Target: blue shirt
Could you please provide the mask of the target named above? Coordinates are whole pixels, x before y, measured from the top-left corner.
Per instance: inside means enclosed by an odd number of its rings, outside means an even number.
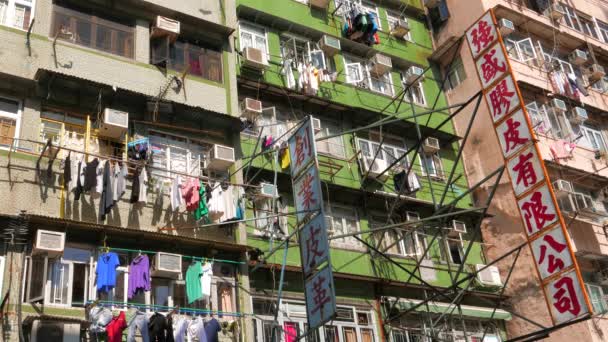
[[[97,280],[97,290],[103,292],[107,292],[116,286],[116,269],[120,264],[119,259],[117,254],[112,252],[108,252],[110,253],[105,253],[99,256],[97,264],[96,272]]]
[[[219,322],[214,318],[212,320],[206,323],[204,329],[206,334],[207,340],[207,342],[218,342],[218,332],[222,330],[221,329]]]

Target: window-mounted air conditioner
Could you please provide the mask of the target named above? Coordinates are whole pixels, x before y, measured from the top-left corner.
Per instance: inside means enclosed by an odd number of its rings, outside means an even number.
[[[565,11],[564,7],[560,4],[556,2],[555,2],[547,8],[544,12],[545,15],[553,19],[554,20],[560,20],[565,15]]]
[[[121,111],[109,108],[106,108],[104,111],[103,122],[100,124],[99,133],[100,136],[108,137],[116,139],[120,138],[127,132],[128,128],[129,112]]]
[[[54,257],[63,254],[65,246],[65,232],[61,232],[38,229],[37,231],[33,248],[33,254],[45,254],[51,257]]]
[[[406,222],[415,221],[421,220],[420,219],[420,214],[419,216],[418,212],[408,211],[407,210],[405,214],[406,218]]]
[[[153,276],[163,277],[176,279],[180,278],[182,270],[182,256],[178,254],[173,254],[161,252],[157,252],[154,258],[154,268],[152,271]]]
[[[309,2],[310,6],[321,9],[325,9],[328,7],[330,0],[309,0]]]
[[[390,71],[392,68],[392,62],[391,58],[385,55],[381,54],[376,54],[371,60],[371,68],[370,72],[375,75],[383,75]]]
[[[157,16],[152,29],[151,38],[166,36],[170,36],[171,40],[175,40],[180,33],[180,22],[166,17],[161,16]]]
[[[583,108],[577,106],[573,108],[570,116],[570,120],[574,123],[578,123],[579,124],[587,120],[588,119],[588,115],[587,111]]]
[[[263,108],[262,107],[262,102],[258,100],[251,98],[245,98],[241,103],[241,116],[253,121],[259,117],[262,113]]]
[[[265,54],[262,50],[251,47],[246,47],[248,48],[243,49],[243,64],[248,67],[258,70],[262,71],[268,67],[268,62],[266,58]]]
[[[499,29],[502,36],[507,36],[516,30],[513,22],[512,21],[505,18],[501,18],[499,22]]]
[[[386,161],[381,159],[370,157],[363,157],[362,160],[363,174],[367,173],[368,177],[377,178],[379,177],[381,173],[387,169],[388,165]],[[384,172],[384,173],[380,179],[384,179],[388,178],[389,174],[388,172]]]
[[[394,37],[404,38],[410,31],[410,27],[408,21],[400,19],[394,23],[394,24],[390,31],[391,35],[396,36]]]
[[[434,8],[438,6],[441,0],[425,0],[424,3],[424,5],[428,8]]]
[[[418,80],[422,80],[424,71],[425,70],[417,66],[410,66],[407,71],[405,75],[405,83],[408,85],[415,83]]]
[[[423,151],[427,153],[435,153],[439,151],[440,149],[440,144],[438,139],[433,137],[429,137],[424,140],[423,145]]]
[[[451,230],[454,232],[461,233],[465,233],[467,232],[466,228],[466,224],[464,222],[456,220],[452,220],[452,225]]]
[[[312,118],[312,122],[311,120],[313,130],[315,133],[321,131],[321,123],[320,119],[316,118]]]
[[[279,197],[277,188],[274,184],[270,183],[262,182],[259,185],[259,191],[256,193],[257,197],[262,198],[275,198]]]
[[[584,51],[579,49],[575,49],[569,56],[569,60],[572,64],[577,65],[582,65],[588,61],[588,56],[587,52]]]
[[[482,286],[495,287],[500,287],[503,285],[501,280],[500,273],[498,267],[494,266],[490,266],[484,269],[487,265],[480,264],[476,264],[475,267],[477,272],[477,280]]]
[[[210,152],[210,157],[209,162],[207,166],[211,169],[218,170],[225,170],[229,168],[235,161],[235,153],[234,148],[222,145],[214,144]]]
[[[80,323],[67,323],[56,321],[35,320],[32,324],[30,338],[30,342],[43,342],[50,341],[59,342],[57,341],[66,342],[77,342],[81,341],[81,327]]]
[[[320,49],[328,56],[332,56],[341,51],[341,46],[340,39],[332,36],[327,35],[323,35],[319,42]]]
[[[573,192],[573,187],[571,182],[562,179],[558,179],[552,183],[557,197],[564,197]]]
[[[588,72],[589,82],[592,83],[602,80],[605,75],[605,71],[604,67],[598,64],[593,64],[589,67]]]
[[[552,99],[550,103],[551,103],[551,107],[555,110],[564,113],[568,110],[567,109],[566,103],[562,100],[558,99]]]

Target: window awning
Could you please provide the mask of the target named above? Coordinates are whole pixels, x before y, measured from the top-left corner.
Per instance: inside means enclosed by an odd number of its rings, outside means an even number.
[[[478,318],[490,319],[490,318],[498,320],[511,320],[512,316],[509,312],[499,309],[498,308],[492,317],[493,308],[475,306],[465,305],[461,305],[462,313],[463,316]],[[448,303],[436,302],[430,301],[427,303],[418,307],[413,311],[420,312],[428,312],[440,314],[445,313],[458,314],[458,308]],[[421,300],[409,299],[398,299],[398,302],[396,306],[399,310],[407,310],[422,302]],[[389,302],[394,302],[398,298],[390,297],[385,297],[385,300]]]

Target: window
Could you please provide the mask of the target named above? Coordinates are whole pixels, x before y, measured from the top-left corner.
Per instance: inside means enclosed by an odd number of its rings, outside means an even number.
[[[357,7],[361,12],[366,13],[373,13],[375,16],[375,20],[379,30],[381,27],[381,23],[379,19],[379,14],[378,9],[373,2],[365,0],[335,0],[335,8],[339,8],[338,15],[343,16],[351,9]]]
[[[589,294],[590,300],[593,307],[594,313],[599,314],[603,313],[608,311],[608,305],[605,300],[603,290],[601,286],[590,284],[585,284],[586,287]]]
[[[463,252],[463,243],[461,239],[460,234],[457,236],[449,236],[444,239],[439,240],[440,246],[439,248],[441,256],[441,260],[445,262],[449,261],[454,264],[462,264]]]
[[[32,20],[33,20],[33,9],[35,8],[35,4],[34,0],[0,0],[0,24],[25,30],[28,30]]]
[[[602,40],[606,43],[608,43],[608,24],[605,23],[598,20],[596,20],[597,24],[597,26],[601,39]]]
[[[325,212],[327,224],[331,232],[332,230],[334,235],[341,235],[351,233],[359,232],[359,223],[356,209],[352,207],[333,205],[326,205]],[[352,236],[333,240],[331,241],[331,245],[344,248],[361,248],[360,242]]]
[[[201,77],[208,80],[221,83],[223,78],[222,71],[222,55],[219,51],[183,41],[170,42],[167,36],[159,38],[154,38],[151,42],[151,64],[158,65],[162,65],[169,69],[175,70],[183,73],[186,69],[188,74]]]
[[[346,83],[355,85],[364,88],[369,87],[372,91],[391,96],[393,95],[393,89],[391,73],[389,72],[382,75],[375,75],[372,73],[369,65],[360,59],[350,56],[344,55],[345,70],[346,78]]]
[[[275,238],[281,238],[289,235],[288,228],[288,221],[287,216],[277,218],[275,217],[268,218],[268,216],[272,216],[274,215],[288,212],[288,206],[286,201],[282,196],[274,200],[276,211],[271,210],[273,202],[271,198],[257,200],[253,202],[254,214],[256,219],[254,223],[255,229],[254,234],[259,236],[263,235],[269,237],[274,230]]]
[[[534,130],[538,133],[544,134],[548,133],[551,129],[551,125],[548,118],[546,108],[543,104],[539,107],[536,102],[531,102],[526,105],[527,111],[530,116]]]
[[[602,132],[596,129],[591,127],[587,124],[577,125],[573,123],[571,125],[573,133],[575,137],[574,139],[578,139],[577,144],[588,149],[606,151],[606,146]]]
[[[90,288],[89,290],[92,259],[92,251],[88,249],[66,247],[62,257],[49,263],[49,272],[50,288],[45,301],[46,304],[72,307],[83,307],[90,298]]]
[[[462,60],[459,55],[452,63],[450,70],[446,70],[448,73],[447,78],[447,82],[446,86],[447,90],[453,90],[464,81],[467,77]]]
[[[296,65],[299,63],[305,64],[310,63],[317,69],[331,69],[332,64],[329,59],[326,59],[323,51],[319,49],[317,43],[311,42],[306,39],[289,35],[283,35],[280,37],[281,53],[283,60],[288,59],[292,59],[292,65]]]
[[[379,146],[380,148],[380,143],[373,141],[359,138],[355,141],[357,142],[358,148],[362,153],[361,157],[372,158],[376,155],[376,159],[382,160],[386,161],[388,165],[392,164],[396,159],[402,157],[406,152],[406,148],[404,143],[401,148],[397,146],[385,143],[382,146],[382,150],[378,152]],[[404,157],[406,158],[401,159],[400,163],[396,165],[398,169],[408,169],[409,157]]]
[[[346,158],[346,155],[344,143],[344,138],[342,134],[337,136],[319,141],[317,141],[316,146],[318,152],[330,155],[334,157],[341,158]],[[321,130],[315,133],[315,137],[320,138],[334,135],[342,132],[341,128],[336,124],[329,122],[325,121],[321,121]]]
[[[71,115],[60,112],[43,111],[41,118],[41,123],[39,139],[40,142],[45,142],[51,139],[53,146],[68,146],[73,149],[77,150],[84,151],[85,145],[86,122],[85,118]],[[37,147],[42,150],[42,146]]]
[[[523,62],[531,61],[536,59],[536,52],[531,38],[527,38],[518,40],[511,38],[505,40],[506,47],[508,51],[509,56],[513,59]]]
[[[424,176],[428,173],[431,177],[442,180],[444,178],[443,167],[441,159],[438,153],[434,153],[430,154],[426,153],[421,153],[421,159],[422,163],[421,174]]]
[[[48,270],[48,257],[36,255],[38,256],[32,256],[28,258],[28,265],[27,280],[26,284],[27,288],[25,292],[26,294],[26,302],[38,302],[43,300],[45,296],[45,287]]]
[[[562,7],[563,7],[565,11],[564,20],[565,25],[578,31],[582,31],[581,28],[579,20],[575,10],[573,8],[562,3],[560,3]]]
[[[405,15],[401,15],[397,12],[391,11],[387,11],[387,18],[389,25],[389,30],[392,31],[397,25],[399,21],[400,20],[405,22],[408,23],[408,21]],[[413,42],[412,36],[412,32],[410,31],[402,38],[404,39]]]
[[[14,139],[19,136],[19,132],[21,117],[21,105],[19,101],[6,98],[0,97],[0,147],[8,147],[13,145]]]
[[[255,48],[261,50],[265,57],[269,60],[269,52],[267,42],[267,37],[265,29],[255,25],[242,22],[239,24],[240,42],[240,47],[241,51],[246,48],[249,47]]]
[[[571,130],[570,123],[566,116],[566,114],[560,111],[557,111],[551,108],[547,110],[547,114],[549,121],[551,125],[551,129],[552,135],[556,138],[565,139],[569,138],[571,134]]]
[[[125,57],[130,58],[134,58],[134,30],[132,27],[105,20],[95,16],[89,15],[54,5],[53,12],[53,24],[51,34],[54,37],[80,45]]]
[[[426,101],[422,82],[420,81],[413,84],[411,85],[405,95],[404,95],[407,100],[421,106],[426,106]]]
[[[424,248],[424,237],[416,232],[410,231],[415,227],[409,227],[404,229],[394,229],[383,232],[378,232],[376,239],[377,241],[381,241],[381,250],[391,254],[407,257],[414,257],[421,254]],[[376,228],[381,227],[387,224],[387,220],[385,216],[377,215],[372,216],[371,224],[372,228]],[[395,223],[391,219],[388,224]]]
[[[587,16],[580,13],[576,14],[578,15],[580,23],[582,30],[583,33],[596,39],[600,39],[595,28],[595,25],[592,18]]]
[[[181,137],[154,131],[150,131],[149,136],[150,145],[152,152],[152,166],[156,169],[152,170],[152,175],[170,176],[172,171],[180,172],[189,174],[193,176],[199,176],[204,163],[206,147],[201,143],[185,137]],[[167,171],[160,171],[164,169]]]

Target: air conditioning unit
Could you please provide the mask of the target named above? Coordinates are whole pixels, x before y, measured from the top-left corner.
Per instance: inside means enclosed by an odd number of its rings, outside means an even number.
[[[427,8],[434,8],[438,6],[441,0],[425,0],[424,3]]]
[[[160,37],[170,35],[172,40],[176,39],[180,32],[180,22],[172,19],[161,16],[157,16],[154,25],[152,29],[151,38]]]
[[[129,113],[109,108],[104,109],[104,115],[102,123],[100,125],[98,134],[101,136],[117,139],[121,138],[127,131],[128,129]]]
[[[211,150],[209,162],[207,166],[208,168],[216,170],[225,170],[235,163],[235,153],[234,148],[222,145],[214,144]]]
[[[259,191],[257,194],[258,197],[265,198],[275,198],[279,197],[277,188],[274,184],[263,182],[262,181],[259,185]]]
[[[579,49],[575,49],[569,56],[569,60],[572,64],[577,65],[582,65],[588,61],[588,56],[587,52],[584,51]]]
[[[564,197],[569,195],[569,194],[573,192],[573,187],[571,182],[562,179],[558,179],[552,183],[557,197]]]
[[[456,220],[452,220],[452,228],[451,228],[453,232],[461,233],[465,233],[467,232],[466,228],[466,224],[464,222]]]
[[[392,26],[390,34],[396,37],[403,38],[410,32],[410,27],[408,21],[400,19],[395,22],[393,28]]]
[[[322,51],[328,56],[333,56],[337,53],[341,51],[341,46],[340,39],[329,35],[323,35],[320,41],[319,42],[319,46]]]
[[[498,267],[494,266],[490,266],[484,269],[487,265],[479,264],[475,264],[475,268],[477,272],[477,280],[481,285],[491,287],[499,287],[503,286],[501,279],[500,274]]]
[[[376,54],[371,60],[371,68],[370,72],[375,75],[383,75],[390,71],[392,68],[392,62],[391,58],[385,55],[381,54]]]
[[[410,66],[407,71],[405,77],[405,83],[409,85],[412,84],[418,80],[421,80],[423,76],[424,71],[425,70],[417,66]]]
[[[312,118],[311,122],[312,124],[313,130],[315,133],[321,131],[321,123],[320,119],[316,118]]]
[[[582,123],[588,119],[588,115],[587,111],[583,108],[576,106],[578,107],[574,107],[571,113],[570,120],[575,123],[579,124]]]
[[[265,70],[268,66],[268,62],[265,54],[262,50],[251,47],[246,47],[248,48],[243,49],[243,63],[244,65],[253,69],[260,70],[260,71]]]
[[[81,325],[78,323],[66,323],[54,321],[35,320],[32,324],[30,338],[30,342],[46,342],[50,341],[55,342],[79,342],[81,339]]]
[[[36,235],[33,247],[33,254],[45,254],[51,257],[55,257],[63,254],[65,246],[65,232],[61,232],[38,229]]]
[[[251,98],[245,98],[241,103],[241,116],[253,121],[255,121],[262,113],[262,102]]]
[[[154,258],[154,267],[151,273],[154,276],[164,277],[167,278],[178,279],[181,277],[182,267],[182,256],[178,254],[173,254],[161,252],[157,252]]]
[[[326,9],[327,8],[330,1],[331,0],[309,0],[309,2],[310,6],[322,9]]]
[[[603,67],[601,65],[597,64],[593,64],[589,67],[588,71],[589,75],[589,82],[592,83],[602,80],[605,75],[605,71]]]
[[[415,221],[421,220],[420,219],[420,215],[416,212],[410,211],[406,211],[405,215],[406,217],[406,222]]]
[[[439,151],[440,149],[440,144],[438,139],[433,137],[429,137],[424,140],[423,147],[423,151],[427,153],[435,153]]]
[[[388,165],[386,161],[381,159],[370,157],[363,157],[362,159],[363,169],[363,173],[367,173],[369,177],[376,178],[384,171],[387,169]],[[389,175],[388,171],[384,173],[380,179],[387,179]]]
[[[501,18],[499,22],[499,29],[502,36],[507,36],[516,30],[513,22],[512,21],[505,18]]]
[[[565,10],[562,5],[556,2],[555,2],[547,8],[544,12],[544,16],[545,15],[555,20],[560,20],[565,14]]]
[[[565,113],[567,111],[567,107],[565,102],[563,100],[557,99],[552,99],[550,103],[551,103],[551,106],[554,110]]]

